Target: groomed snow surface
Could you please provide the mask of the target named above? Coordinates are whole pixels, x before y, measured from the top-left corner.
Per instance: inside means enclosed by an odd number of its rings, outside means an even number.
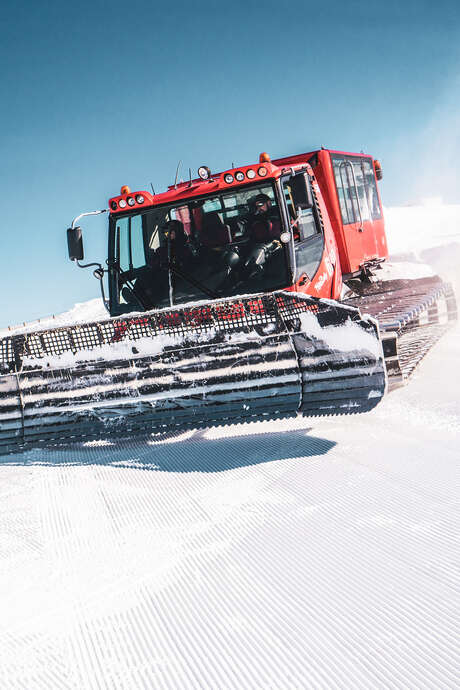
[[[458,515],[460,416],[459,378],[460,326],[454,327],[426,357],[408,386],[390,393],[372,413],[361,416],[251,424],[112,444],[108,438],[78,447],[25,452],[0,457],[0,594],[0,687],[8,689],[221,688],[457,688],[460,661],[458,601]],[[454,252],[435,254],[435,260],[449,266]]]

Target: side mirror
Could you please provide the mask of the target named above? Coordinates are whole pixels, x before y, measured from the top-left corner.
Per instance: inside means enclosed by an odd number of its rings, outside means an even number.
[[[292,177],[289,183],[290,184],[295,208],[308,209],[313,207],[313,199],[310,185],[307,174],[299,174]]]
[[[77,227],[68,229],[67,233],[68,251],[70,260],[83,260],[84,256],[82,233],[81,227],[77,226]]]

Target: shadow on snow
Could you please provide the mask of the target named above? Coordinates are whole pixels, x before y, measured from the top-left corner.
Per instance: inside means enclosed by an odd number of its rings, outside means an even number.
[[[229,436],[218,438],[206,438],[206,430],[157,436],[147,435],[133,439],[118,439],[65,446],[45,446],[8,455],[0,455],[0,466],[70,466],[103,465],[114,467],[140,469],[167,472],[220,472],[237,468],[281,460],[324,455],[335,446],[335,442],[322,438],[309,435],[310,428]]]

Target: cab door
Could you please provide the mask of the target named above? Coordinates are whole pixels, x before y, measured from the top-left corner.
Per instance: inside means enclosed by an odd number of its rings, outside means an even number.
[[[350,272],[358,271],[365,262],[378,257],[379,252],[375,222],[381,215],[380,205],[375,184],[372,159],[368,157],[342,154],[331,154],[331,158],[343,226],[343,237],[347,255]]]

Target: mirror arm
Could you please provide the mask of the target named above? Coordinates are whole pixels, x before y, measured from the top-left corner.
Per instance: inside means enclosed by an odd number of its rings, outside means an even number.
[[[68,231],[68,234],[72,230],[76,230],[76,223],[82,218],[88,216],[97,215],[108,212],[108,209],[99,210],[90,212],[85,212],[79,215],[73,219],[71,226]],[[79,259],[73,258],[72,260],[81,268],[85,268],[93,266],[98,266],[101,271],[104,271],[100,263],[96,263],[82,264],[80,263]],[[81,243],[82,254],[80,258],[83,258],[83,248]],[[80,238],[80,244],[82,241]],[[80,231],[81,234],[81,228]]]
[[[72,221],[71,228],[74,229],[76,225],[77,221],[83,217],[105,213],[109,210],[107,209],[101,209],[103,210],[99,210],[90,212],[86,212],[79,215]]]

